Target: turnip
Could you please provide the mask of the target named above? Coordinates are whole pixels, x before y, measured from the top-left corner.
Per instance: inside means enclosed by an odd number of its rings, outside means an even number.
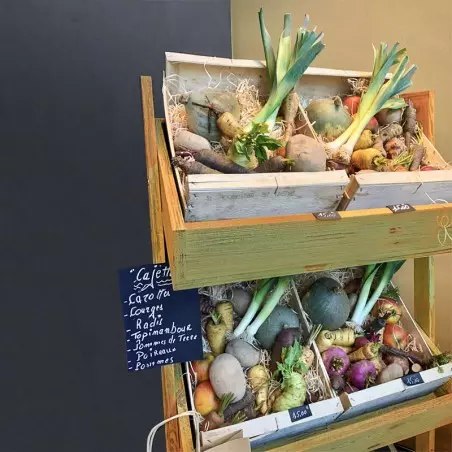
[[[344,375],[348,369],[350,365],[350,361],[345,351],[340,348],[336,347],[332,347],[322,353],[322,358],[328,374],[331,376],[336,375]]]
[[[351,384],[360,390],[367,388],[375,383],[376,373],[375,365],[368,360],[362,360],[352,364],[350,369],[349,376],[349,380]]]

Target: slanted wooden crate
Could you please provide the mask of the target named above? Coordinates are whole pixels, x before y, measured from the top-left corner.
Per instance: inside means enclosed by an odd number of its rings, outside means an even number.
[[[386,206],[392,192],[386,187],[394,182],[394,190],[406,197],[403,202],[416,205],[429,203],[428,196],[422,197],[417,190],[418,184],[423,184],[448,202],[452,202],[452,171],[445,171],[433,177],[425,172],[416,172],[411,178],[404,174],[396,173],[378,175],[378,181],[369,174],[352,177],[350,183],[345,171],[328,171],[313,173],[230,175],[189,175],[184,185],[177,170],[175,176],[184,218],[187,222],[289,215],[334,210],[340,208],[362,209]],[[167,53],[166,73],[171,83],[164,83],[163,92],[168,129],[173,130],[169,113],[169,103],[172,96],[209,87],[217,87],[221,89],[231,89],[230,77],[235,80],[248,79],[257,87],[262,95],[269,93],[265,65],[259,61],[226,59],[174,53]],[[369,77],[371,73],[317,68],[309,68],[296,86],[303,107],[314,99],[349,93],[348,78]],[[422,107],[419,118],[427,119],[433,107],[433,96],[427,92],[427,108],[424,104],[426,97],[413,93],[412,99],[416,107]],[[430,164],[444,168],[450,168],[426,137],[427,160]],[[317,138],[302,107],[300,111],[300,124],[305,134]],[[174,157],[172,134],[168,136],[170,155]],[[424,128],[428,134],[433,131],[429,120]]]

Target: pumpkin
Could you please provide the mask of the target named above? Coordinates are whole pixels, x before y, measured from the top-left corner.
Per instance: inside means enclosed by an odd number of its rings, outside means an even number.
[[[332,330],[338,329],[344,325],[350,314],[351,307],[349,299],[345,291],[337,281],[331,278],[323,277],[314,282],[302,300],[302,304],[303,308],[309,317],[313,324],[321,324],[323,329]]]

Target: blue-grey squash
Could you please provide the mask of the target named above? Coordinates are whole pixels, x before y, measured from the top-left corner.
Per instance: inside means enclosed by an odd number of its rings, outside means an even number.
[[[343,326],[347,320],[350,314],[351,306],[350,301],[345,291],[337,281],[331,278],[323,277],[314,282],[302,299],[302,306],[309,317],[313,324],[321,324],[323,329],[334,330]]]
[[[240,108],[234,93],[209,89],[192,92],[188,97],[185,108],[186,108],[188,127],[189,131],[205,138],[211,142],[219,142],[221,138],[221,132],[217,124],[218,115],[225,112],[230,112],[237,121],[240,117]]]
[[[255,337],[263,348],[270,350],[276,341],[279,334],[284,328],[298,328],[300,324],[297,314],[289,308],[285,306],[277,305],[270,315],[263,323],[257,331]]]

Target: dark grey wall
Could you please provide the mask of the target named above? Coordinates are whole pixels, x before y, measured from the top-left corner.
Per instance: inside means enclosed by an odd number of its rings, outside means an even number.
[[[148,430],[162,418],[160,370],[127,373],[117,277],[117,268],[151,262],[139,82],[139,74],[152,74],[158,92],[157,111],[161,115],[160,82],[165,50],[224,56],[230,56],[229,0],[196,1],[82,0],[1,0],[0,5],[0,341],[0,450],[6,452],[103,452],[128,452],[143,451]],[[163,437],[160,433],[157,451],[163,450]]]

